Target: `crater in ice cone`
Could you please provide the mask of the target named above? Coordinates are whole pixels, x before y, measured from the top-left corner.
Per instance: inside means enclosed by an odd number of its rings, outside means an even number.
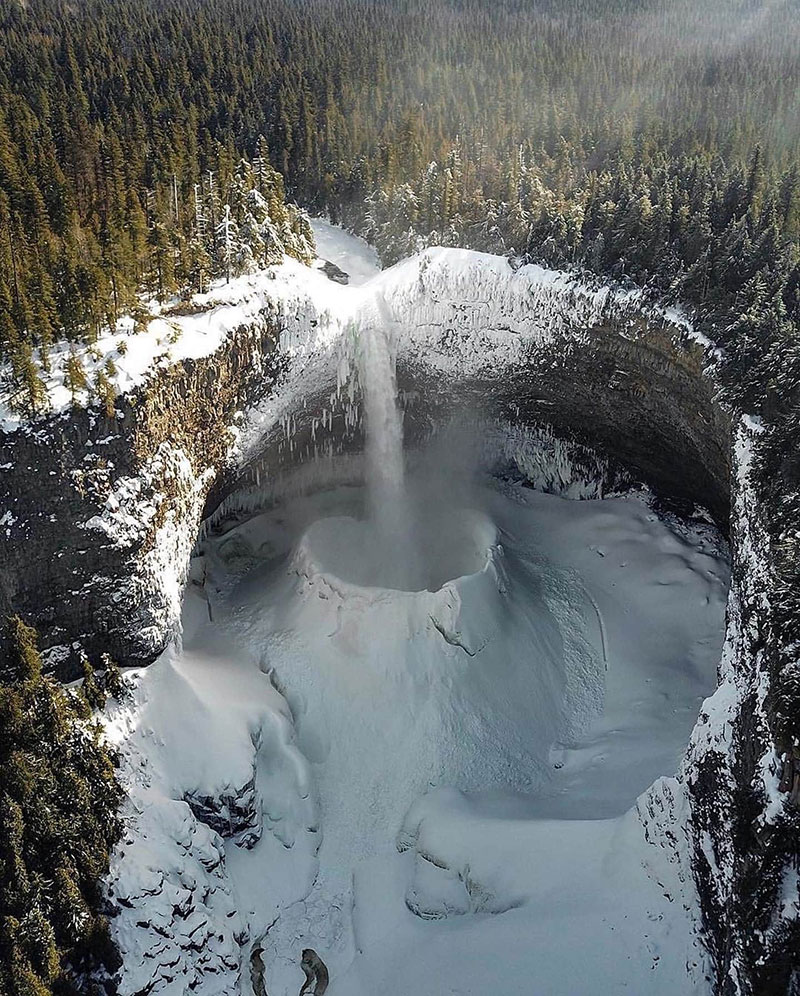
[[[324,575],[360,588],[379,588],[406,591],[437,591],[450,581],[482,572],[490,560],[497,538],[496,527],[484,514],[474,510],[455,509],[445,517],[437,515],[419,522],[410,536],[405,530],[377,530],[372,522],[347,516],[328,517],[313,522],[303,535],[298,546],[296,563],[301,565],[304,573]]]

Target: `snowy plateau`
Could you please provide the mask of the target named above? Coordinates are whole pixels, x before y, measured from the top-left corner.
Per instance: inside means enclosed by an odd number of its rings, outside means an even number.
[[[381,273],[369,247],[322,221],[314,223],[320,256],[351,276],[346,286],[292,262],[209,293],[202,313],[154,323],[121,355],[119,332],[98,343],[87,365],[114,354],[124,389],[142,378],[167,348],[172,359],[211,351],[226,333],[273,306],[286,318],[281,346],[291,361],[284,385],[241,423],[238,459],[246,461],[266,432],[282,426],[289,446],[293,395],[332,391],[311,423],[323,426],[335,402],[360,419],[357,381],[367,414],[365,457],[320,456],[302,489],[280,491],[260,481],[199,533],[182,599],[180,634],[152,666],[128,672],[130,695],[106,710],[107,734],[121,751],[126,827],[107,882],[114,935],[123,955],[122,995],[293,996],[302,986],[301,950],[313,947],[330,970],[329,996],[512,996],[584,996],[710,993],[709,968],[698,934],[698,912],[684,829],[685,791],[677,773],[704,702],[717,686],[729,582],[726,544],[709,521],[658,515],[646,492],[602,495],[555,444],[543,458],[533,440],[496,426],[476,440],[452,424],[403,455],[391,364],[397,354],[418,358],[443,379],[513,363],[530,337],[547,340],[549,318],[531,331],[526,324],[531,297],[569,296],[572,322],[584,327],[615,292],[624,308],[627,293],[568,286],[567,276],[462,250],[432,250]],[[545,493],[488,471],[512,450],[558,484]],[[450,292],[466,301],[459,340],[441,336],[448,303],[437,291],[445,271]],[[54,364],[52,404],[67,404]],[[388,507],[398,512],[377,528]]]

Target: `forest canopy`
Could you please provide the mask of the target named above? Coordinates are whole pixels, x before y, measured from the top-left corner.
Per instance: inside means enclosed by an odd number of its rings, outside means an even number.
[[[123,794],[115,778],[114,755],[105,744],[100,726],[91,721],[92,712],[104,704],[106,693],[121,695],[124,687],[118,670],[108,659],[99,678],[85,660],[85,678],[78,692],[62,688],[56,681],[43,674],[34,631],[15,616],[7,621],[7,640],[0,661],[0,921],[0,991],[6,996],[86,996],[104,991],[103,981],[110,978],[120,962],[103,909],[102,878],[108,871],[111,850],[121,834],[122,824],[117,812]]]
[[[750,405],[767,405],[800,320],[797,236],[800,229],[800,1],[722,0],[665,3],[648,0],[305,0],[29,0],[4,4],[0,16],[0,353],[11,364],[17,405],[35,414],[46,403],[37,381],[54,338],[88,342],[144,296],[166,297],[275,259],[271,233],[282,226],[301,257],[310,250],[302,216],[282,205],[283,191],[306,208],[326,213],[373,239],[386,263],[433,242],[468,245],[631,280],[700,308],[731,355],[731,391]],[[265,199],[257,226],[244,213],[253,189]],[[257,185],[269,167],[271,196]]]

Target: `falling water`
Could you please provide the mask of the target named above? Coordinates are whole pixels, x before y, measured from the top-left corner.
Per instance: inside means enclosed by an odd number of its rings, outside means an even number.
[[[362,376],[366,421],[366,445],[367,481],[369,489],[370,517],[377,526],[389,526],[397,510],[404,502],[404,469],[402,416],[397,403],[396,375],[387,332],[382,329],[370,329],[362,333]]]
[[[402,412],[398,403],[395,363],[387,323],[383,322],[361,327],[359,335],[361,359],[360,369],[366,420],[365,454],[369,520],[374,532],[376,566],[380,563],[380,572],[389,582],[402,588],[413,584],[416,564],[415,548],[410,509],[405,485]]]

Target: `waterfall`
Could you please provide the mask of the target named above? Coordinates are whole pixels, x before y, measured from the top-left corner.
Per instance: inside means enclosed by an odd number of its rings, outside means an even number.
[[[362,332],[362,366],[361,373],[366,421],[365,457],[370,517],[379,532],[391,532],[397,513],[405,504],[405,494],[402,414],[397,403],[396,375],[387,331],[378,327]]]
[[[400,588],[413,584],[417,564],[416,549],[410,505],[406,489],[403,444],[403,416],[398,401],[395,362],[390,335],[391,323],[384,302],[377,300],[377,321],[362,325],[359,330],[360,348],[360,375],[364,400],[366,483],[369,522],[374,534],[375,548],[370,555],[382,565],[382,573]]]

